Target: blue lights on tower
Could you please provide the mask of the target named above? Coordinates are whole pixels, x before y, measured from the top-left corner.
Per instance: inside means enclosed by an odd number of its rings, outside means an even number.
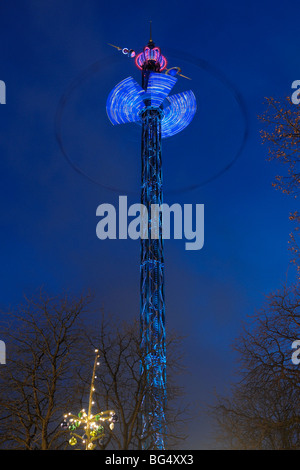
[[[170,137],[180,132],[189,125],[193,118],[196,111],[196,99],[194,93],[190,90],[174,95],[168,96],[165,101],[164,114],[162,121],[162,138]]]
[[[150,73],[146,93],[150,100],[150,105],[159,108],[163,101],[168,95],[177,81],[176,77],[172,77],[164,74],[154,73]]]
[[[194,94],[191,90],[168,96],[177,81],[177,78],[168,75],[151,72],[149,75],[148,85],[145,91],[132,77],[126,78],[113,88],[107,100],[106,109],[109,119],[113,125],[133,122],[141,124],[142,120],[142,113],[150,106],[161,110],[161,137],[163,138],[172,136],[181,131],[191,123],[196,111],[196,99]]]
[[[131,122],[136,122],[140,119],[139,114],[145,106],[143,99],[145,92],[140,86],[132,77],[128,77],[113,88],[107,100],[106,108],[108,116],[113,125]]]
[[[140,286],[140,320],[142,360],[140,373],[145,380],[145,391],[141,411],[141,440],[143,449],[165,449],[167,433],[166,419],[165,414],[167,397],[166,384],[165,308],[164,287],[164,253],[162,233],[162,213],[158,214],[159,222],[151,220],[151,205],[156,204],[160,206],[163,202],[161,143],[162,138],[170,137],[180,132],[190,124],[196,112],[196,99],[192,90],[169,95],[177,81],[176,75],[182,76],[179,66],[167,70],[167,61],[150,36],[150,41],[138,55],[131,49],[112,46],[121,51],[126,50],[129,58],[135,58],[135,64],[142,72],[142,87],[130,76],[115,86],[108,96],[106,107],[108,117],[113,125],[133,122],[142,126],[141,159],[142,163],[141,180],[141,203],[148,209],[148,234],[152,233],[151,226],[160,227],[156,238],[141,239]]]

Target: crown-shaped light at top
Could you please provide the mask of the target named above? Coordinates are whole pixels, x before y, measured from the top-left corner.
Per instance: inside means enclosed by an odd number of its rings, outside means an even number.
[[[155,46],[152,48],[148,46],[145,46],[143,52],[140,53],[136,56],[135,61],[137,67],[141,70],[143,70],[143,68],[144,64],[150,61],[153,61],[155,66],[157,67],[158,71],[162,71],[166,69],[167,65],[167,59],[161,53],[161,51],[159,47]]]
[[[160,72],[166,69],[167,65],[167,60],[161,53],[160,48],[155,45],[152,39],[152,23],[150,20],[150,38],[147,46],[144,47],[143,51],[136,56],[135,61],[137,67],[142,71],[149,63],[152,65],[151,69]]]

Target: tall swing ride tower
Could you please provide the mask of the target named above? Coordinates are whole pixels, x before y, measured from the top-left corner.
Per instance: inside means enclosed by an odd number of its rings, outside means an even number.
[[[176,75],[184,78],[179,67],[167,68],[167,60],[153,41],[150,29],[150,40],[141,53],[136,54],[134,50],[113,46],[127,56],[135,60],[135,64],[141,72],[141,86],[130,76],[115,86],[108,96],[106,107],[108,117],[113,125],[133,122],[141,125],[141,203],[147,210],[141,237],[140,281],[140,316],[141,348],[143,355],[142,371],[146,380],[146,384],[141,415],[141,438],[144,448],[164,449],[166,436],[166,419],[165,415],[167,395],[166,388],[166,350],[164,278],[164,255],[162,221],[162,211],[156,211],[154,217],[151,207],[160,207],[163,202],[162,155],[162,139],[169,137],[183,130],[192,120],[196,111],[196,98],[191,90],[168,96],[177,81]]]

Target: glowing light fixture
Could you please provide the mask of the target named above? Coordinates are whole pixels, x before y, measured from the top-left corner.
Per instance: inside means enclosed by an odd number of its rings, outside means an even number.
[[[168,75],[154,72],[150,74],[146,92],[131,76],[120,82],[111,92],[108,97],[106,107],[108,117],[113,125],[132,122],[141,123],[141,113],[150,106],[154,108],[158,108],[162,110],[161,130],[162,138],[169,137],[176,134],[181,131],[190,124],[195,114],[197,108],[195,95],[191,90],[168,96],[177,81],[175,77]]]
[[[176,78],[163,74],[155,73],[151,73],[149,79],[147,87],[147,92],[146,92],[149,97],[151,101],[151,106],[158,107],[161,105],[164,100],[168,95],[175,84],[177,80]]]
[[[160,70],[161,71],[162,71],[166,68],[167,64],[167,59],[162,55],[159,47],[150,48],[149,46],[146,46],[143,51],[136,56],[135,62],[137,67],[142,71],[144,63],[151,60],[158,64],[159,64]]]
[[[193,118],[195,114],[197,108],[195,95],[191,90],[172,95],[166,98],[166,102],[169,104],[164,108],[164,115],[161,126],[162,128],[162,138],[169,137],[176,134],[180,132],[189,125]]]
[[[145,105],[142,98],[145,93],[138,83],[131,77],[128,77],[113,88],[108,97],[106,106],[107,114],[113,125],[131,122],[136,122],[139,118],[139,113]]]

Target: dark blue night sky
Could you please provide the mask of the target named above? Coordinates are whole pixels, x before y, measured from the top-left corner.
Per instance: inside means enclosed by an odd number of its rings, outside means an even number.
[[[234,378],[234,356],[230,347],[244,319],[262,304],[264,296],[294,274],[289,262],[288,237],[292,228],[288,218],[289,211],[296,210],[296,202],[271,188],[271,182],[280,169],[267,161],[267,148],[261,145],[259,115],[264,109],[264,97],[283,97],[291,95],[291,83],[299,77],[299,3],[295,0],[194,1],[106,2],[99,0],[13,0],[0,2],[0,77],[7,85],[7,104],[0,107],[1,197],[1,309],[15,304],[42,285],[51,293],[60,293],[64,288],[76,293],[90,287],[96,294],[95,303],[119,318],[137,318],[139,314],[139,241],[125,240],[100,241],[96,236],[96,207],[103,202],[117,204],[119,195],[128,195],[130,204],[139,201],[140,169],[140,129],[130,125],[112,127],[107,118],[105,105],[108,94],[117,83],[130,75],[140,82],[140,74],[134,63],[107,45],[111,43],[140,51],[149,39],[149,20],[153,21],[153,38],[168,58],[170,66],[179,66],[192,80],[179,79],[173,93],[191,88],[197,97],[197,116],[185,131],[163,142],[165,202],[205,204],[205,244],[201,251],[186,251],[182,240],[165,242],[166,286],[166,328],[179,331],[186,336],[184,343],[188,373],[185,378],[186,400],[195,410],[195,418],[189,426],[190,435],[183,447],[192,449],[207,448],[212,445],[210,440],[211,426],[201,407],[213,401],[214,389],[222,393]],[[65,148],[73,163],[98,184],[74,170],[62,153],[56,138],[56,116],[61,97],[77,78],[81,78],[70,94],[62,113],[60,130]],[[245,133],[246,123],[247,140],[239,157],[229,169],[206,185],[201,184],[218,173],[235,159]],[[246,121],[236,96],[240,98],[247,116]],[[196,185],[198,189],[175,192]],[[103,186],[117,188],[112,191]]]

